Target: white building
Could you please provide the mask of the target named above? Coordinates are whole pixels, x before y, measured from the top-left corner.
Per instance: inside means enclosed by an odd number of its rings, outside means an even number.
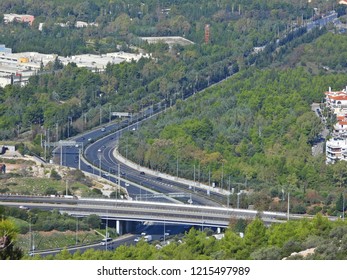
[[[124,62],[138,61],[142,57],[150,57],[146,54],[136,54],[121,52],[116,52],[114,53],[110,53],[99,55],[89,54],[77,55],[69,57],[59,57],[59,58],[65,66],[69,63],[75,63],[79,67],[84,67],[89,69],[93,71],[97,71],[101,72],[106,69],[107,64],[118,64]]]
[[[346,135],[347,137],[347,116],[345,115],[340,115],[342,116],[337,116],[337,118],[338,122],[333,126],[333,135],[336,136],[344,136],[343,139]]]
[[[335,163],[339,160],[347,160],[347,139],[337,138],[332,138],[326,142],[326,163]]]
[[[55,54],[43,54],[36,52],[24,52],[20,53],[0,52],[0,86],[3,87],[10,84],[18,84],[22,86],[28,82],[30,76],[34,75],[49,63],[53,63],[57,57],[65,66],[69,63],[74,63],[79,67],[84,67],[96,72],[103,72],[106,68],[107,64],[118,64],[124,62],[138,61],[142,57],[151,57],[147,54],[137,54],[121,52],[109,53],[100,55],[88,54],[79,55],[68,57],[59,57]]]
[[[339,115],[347,113],[347,87],[341,91],[331,91],[331,89],[329,86],[329,91],[325,92],[325,94],[326,106],[335,114]]]
[[[35,18],[33,15],[23,14],[15,14],[9,13],[11,14],[4,14],[3,16],[3,20],[5,24],[11,23],[14,22],[20,22],[27,23],[30,25],[32,25]]]
[[[43,54],[35,52],[12,53],[4,52],[0,52],[0,86],[3,87],[10,84],[17,84],[22,86],[26,84],[31,76],[35,75],[40,69],[42,65],[45,66],[50,62],[53,62],[57,56],[53,54]]]

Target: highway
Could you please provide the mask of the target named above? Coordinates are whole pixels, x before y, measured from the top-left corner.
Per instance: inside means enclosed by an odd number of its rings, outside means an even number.
[[[75,168],[79,167],[84,171],[114,182],[118,182],[118,175],[120,175],[120,185],[126,189],[130,197],[135,200],[146,200],[166,202],[185,203],[191,202],[195,204],[202,205],[219,206],[226,203],[226,196],[212,190],[208,196],[206,191],[197,187],[193,188],[188,184],[183,184],[175,180],[169,180],[159,175],[154,176],[130,167],[125,164],[118,161],[113,155],[119,138],[126,131],[133,133],[137,131],[144,120],[153,117],[155,112],[150,110],[145,113],[136,119],[137,123],[129,124],[129,120],[124,120],[119,123],[112,123],[84,134],[70,139],[70,142],[80,143],[84,147],[83,158],[79,159],[79,150],[82,148],[75,145],[70,145],[59,147],[54,150],[55,163]],[[165,198],[164,196],[158,197],[158,193],[164,194],[169,193],[177,193],[181,194],[179,198]]]

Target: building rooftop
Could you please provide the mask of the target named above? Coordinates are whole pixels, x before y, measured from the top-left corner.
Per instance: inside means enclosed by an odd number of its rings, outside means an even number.
[[[188,45],[193,44],[195,43],[183,37],[177,36],[164,36],[162,37],[141,37],[141,39],[148,42],[149,43],[154,43],[163,42],[171,46],[175,44],[184,45]]]

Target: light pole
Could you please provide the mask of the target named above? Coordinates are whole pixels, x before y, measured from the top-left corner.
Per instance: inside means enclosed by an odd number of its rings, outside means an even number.
[[[193,175],[194,179],[194,193],[195,191],[196,180],[195,177],[195,163],[194,166],[194,177]]]
[[[108,213],[107,211],[106,224],[106,239],[105,246],[106,248],[105,249],[107,252],[108,248]]]
[[[96,163],[100,160],[98,159],[97,159],[93,161],[93,166],[98,166],[94,164]],[[93,175],[94,173],[94,167],[93,169]]]
[[[76,246],[78,242],[78,218],[76,215]]]
[[[289,220],[290,216],[290,192],[288,192],[288,196],[287,207],[287,220]]]
[[[101,152],[99,149],[98,153],[99,165],[99,175],[101,178]]]
[[[164,228],[163,237],[164,245],[166,242],[166,236],[165,223],[165,219],[164,221]]]
[[[228,186],[227,201],[227,208],[229,208],[230,200],[229,202],[230,198],[230,176],[229,174]]]
[[[120,163],[118,163],[118,184],[120,187],[120,177],[121,179],[120,174]]]
[[[343,204],[342,215],[342,219],[344,222],[345,214],[345,194],[343,191]]]
[[[237,209],[239,209],[239,204],[241,192],[237,193]]]
[[[99,158],[99,175],[101,178],[101,155]]]
[[[79,156],[78,169],[81,170],[81,154],[83,154],[83,142],[76,144],[76,148],[78,148],[79,154]]]
[[[69,116],[68,119],[68,139],[70,136],[70,124],[72,124],[72,117]]]

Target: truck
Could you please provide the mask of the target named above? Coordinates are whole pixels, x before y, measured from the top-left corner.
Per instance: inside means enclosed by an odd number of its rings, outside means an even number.
[[[152,235],[146,235],[145,237],[144,235],[144,239],[147,243],[148,242],[152,241]]]

